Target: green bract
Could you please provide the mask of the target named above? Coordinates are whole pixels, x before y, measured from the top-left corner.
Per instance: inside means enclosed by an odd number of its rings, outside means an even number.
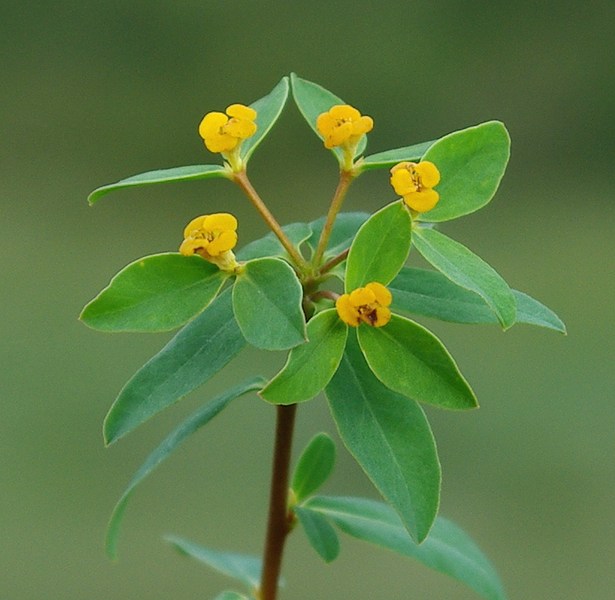
[[[428,141],[362,157],[371,122],[352,107],[337,109],[319,121],[328,143],[339,162],[340,178],[326,215],[305,223],[279,224],[248,178],[245,165],[281,115],[292,87],[293,99],[311,128],[322,138],[316,125],[319,115],[344,102],[332,92],[294,75],[282,78],[272,91],[249,106],[229,105],[226,113],[209,116],[207,130],[228,164],[190,166],[152,171],[97,188],[89,197],[90,203],[115,190],[159,183],[223,177],[238,185],[272,232],[237,249],[236,219],[207,197],[213,215],[193,216],[180,251],[191,256],[168,252],[142,258],[122,269],[84,309],[80,318],[90,327],[104,331],[162,331],[184,327],[126,383],[104,421],[104,442],[113,443],[212,378],[246,346],[287,353],[285,365],[273,376],[252,375],[203,404],[160,443],[135,473],[115,507],[107,532],[107,552],[115,557],[121,521],[129,499],[137,485],[190,436],[237,398],[251,392],[275,407],[277,418],[267,541],[263,558],[210,549],[178,537],[166,537],[175,548],[243,584],[244,591],[223,591],[215,600],[274,600],[280,579],[279,567],[285,538],[297,527],[324,561],[332,562],[341,550],[336,530],[415,559],[462,582],[488,600],[506,600],[502,585],[493,567],[467,535],[454,524],[438,516],[441,473],[434,437],[419,402],[459,411],[478,407],[475,395],[442,342],[424,326],[398,313],[405,313],[459,323],[499,323],[504,330],[519,322],[566,332],[563,322],[548,308],[521,291],[512,290],[496,271],[468,248],[437,230],[435,225],[476,211],[493,199],[510,154],[510,140],[503,123],[491,121]],[[386,503],[358,498],[314,496],[333,472],[336,451],[333,439],[323,432],[312,438],[290,474],[291,445],[296,406],[323,393],[341,441],[374,485]],[[371,212],[340,212],[352,181],[365,172],[423,160],[394,171],[399,201],[387,183],[371,204]],[[413,246],[435,270],[419,269],[406,265]]]

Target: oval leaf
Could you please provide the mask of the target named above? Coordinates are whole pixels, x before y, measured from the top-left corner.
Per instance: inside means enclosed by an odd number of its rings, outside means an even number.
[[[128,501],[137,485],[144,479],[180,445],[189,436],[208,423],[218,414],[233,400],[249,392],[259,390],[264,382],[264,378],[256,377],[237,386],[219,395],[203,406],[168,435],[163,441],[147,458],[132,478],[114,509],[107,528],[106,547],[107,554],[112,558],[117,558],[117,544],[122,520]]]
[[[268,384],[260,394],[265,400],[274,404],[292,404],[309,400],[318,394],[329,382],[340,362],[346,341],[347,327],[339,318],[335,309],[329,309],[318,314],[307,323],[307,333],[308,341],[292,349],[284,367]]]
[[[105,443],[112,443],[201,385],[226,365],[246,344],[233,315],[230,290],[224,292],[204,311],[178,332],[164,348],[144,365],[125,385],[106,417],[104,424]]]
[[[306,339],[305,322],[301,306],[302,300],[302,287],[293,269],[284,261],[274,258],[254,259],[246,263],[243,270],[237,277],[233,290],[233,307],[237,321],[246,340],[255,347],[270,350],[283,350],[302,344]]]
[[[391,168],[400,162],[413,161],[419,161],[427,151],[435,142],[429,141],[406,147],[380,152],[366,157],[360,162],[359,167],[361,171],[383,168]]]
[[[480,295],[494,312],[505,330],[514,324],[516,317],[516,300],[508,285],[493,268],[463,245],[435,230],[417,227],[414,231],[413,243],[426,260],[447,277],[456,284]]]
[[[94,190],[88,197],[88,201],[91,205],[108,193],[113,191],[131,187],[139,187],[147,185],[172,182],[214,178],[229,178],[229,173],[225,167],[217,165],[192,165],[151,171],[132,176],[114,183],[102,186]]]
[[[463,410],[477,407],[477,402],[474,394],[449,353],[439,340],[425,328],[410,320],[393,314],[390,322],[384,327],[378,328],[366,326],[359,327],[358,337],[361,348],[372,371],[388,388],[415,400],[436,405],[443,408]]]
[[[227,276],[216,266],[197,256],[188,257],[173,253],[149,256],[138,260],[121,270],[104,290],[85,307],[79,318],[87,325],[97,330],[117,332],[125,331],[152,332],[170,330],[182,325],[204,309],[218,293]]]
[[[497,121],[492,121],[449,134],[439,139],[426,152],[423,159],[434,163],[440,171],[441,179],[436,189],[440,196],[438,204],[430,211],[419,216],[422,221],[435,222],[450,220],[473,212],[484,206],[493,198],[506,169],[510,154],[510,137],[504,125]]]
[[[328,563],[333,561],[339,554],[340,549],[338,536],[333,528],[325,517],[320,512],[314,511],[301,507],[296,507],[292,510],[296,515],[311,545],[324,561]]]
[[[295,468],[291,482],[291,488],[294,494],[296,502],[299,503],[317,490],[328,478],[332,472],[335,461],[335,446],[333,441],[326,433],[320,433],[315,435],[304,450]]]
[[[347,259],[345,288],[348,293],[371,282],[378,282],[384,285],[388,284],[398,273],[407,259],[411,244],[411,217],[401,201],[390,204],[371,216],[360,228],[353,242]]]
[[[465,584],[488,600],[506,600],[506,595],[499,577],[492,564],[466,533],[449,520],[438,516],[427,539],[419,545],[413,541],[404,528],[399,516],[388,506],[380,502],[361,498],[343,497],[313,497],[306,505],[310,510],[320,512],[331,520],[344,532],[356,538],[388,549],[399,554],[410,557]]]
[[[361,353],[354,335],[349,335],[347,349],[337,372],[326,389],[329,406],[343,442],[385,499],[399,514],[410,535],[419,542],[426,538],[438,511],[440,484],[440,467],[432,432],[423,412],[417,403],[388,389],[372,374]]]

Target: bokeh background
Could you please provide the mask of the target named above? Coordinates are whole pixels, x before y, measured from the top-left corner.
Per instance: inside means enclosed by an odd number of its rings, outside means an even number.
[[[133,472],[162,436],[203,401],[246,372],[271,373],[281,358],[246,353],[209,384],[110,449],[102,447],[101,420],[124,381],[170,337],[166,335],[105,335],[87,329],[76,320],[81,307],[102,288],[116,271],[139,256],[177,249],[184,223],[202,212],[228,210],[239,216],[243,243],[266,232],[239,191],[223,181],[198,182],[119,192],[89,209],[84,199],[92,188],[145,170],[216,161],[203,148],[195,128],[205,112],[263,96],[290,70],[325,86],[376,119],[369,143],[372,152],[438,137],[448,132],[497,117],[507,124],[514,142],[510,168],[496,199],[484,210],[443,227],[486,259],[515,287],[525,290],[553,308],[568,323],[568,336],[522,326],[505,333],[493,328],[429,323],[445,341],[478,394],[482,409],[467,415],[429,410],[444,469],[442,511],[469,531],[498,568],[512,599],[612,599],[615,545],[614,319],[613,152],[615,144],[613,2],[365,1],[322,2],[154,0],[0,1],[0,268],[2,274],[0,336],[0,599],[208,599],[233,583],[174,553],[160,537],[171,532],[214,547],[259,554],[263,537],[273,420],[272,410],[253,396],[236,402],[141,485],[127,511],[117,564],[102,554],[107,517]],[[338,562],[324,566],[298,533],[290,540],[285,569],[287,599],[471,599],[477,596],[452,580],[392,554],[346,538]],[[291,105],[251,162],[252,178],[282,222],[313,219],[323,213],[336,179],[336,165]],[[347,199],[346,210],[375,210],[392,199],[384,171],[362,176]],[[326,492],[377,496],[338,442],[339,464]],[[300,409],[297,450],[319,429],[336,435],[322,398]]]

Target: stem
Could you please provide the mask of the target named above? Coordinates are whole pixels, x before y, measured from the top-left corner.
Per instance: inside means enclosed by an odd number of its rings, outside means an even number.
[[[301,268],[305,266],[305,260],[293,245],[289,238],[283,231],[280,225],[273,215],[269,210],[256,191],[249,180],[245,170],[233,174],[233,179],[245,193],[256,209],[267,224],[277,237],[297,267]]]
[[[259,600],[275,600],[277,595],[284,545],[291,526],[287,504],[288,498],[290,457],[295,418],[297,405],[277,405],[277,418],[270,495],[268,522],[265,546],[261,584],[257,596]]]
[[[349,253],[349,248],[332,258],[327,262],[319,269],[319,273],[322,274],[328,273],[328,272],[340,263],[344,261],[347,257]]]
[[[325,250],[337,215],[342,205],[349,187],[355,175],[352,170],[342,170],[340,173],[340,178],[328,212],[326,221],[323,227],[316,251],[313,260],[313,266],[318,267]]]

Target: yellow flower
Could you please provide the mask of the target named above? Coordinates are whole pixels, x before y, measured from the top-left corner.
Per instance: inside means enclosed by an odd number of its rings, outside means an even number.
[[[354,150],[361,136],[373,129],[373,121],[371,117],[367,116],[362,116],[358,110],[348,105],[335,105],[327,112],[320,114],[317,119],[316,123],[318,131],[324,139],[325,147],[329,149],[340,146],[344,147],[349,150]]]
[[[396,193],[403,197],[405,203],[416,212],[426,212],[434,208],[439,200],[439,193],[432,189],[440,182],[440,174],[436,166],[427,160],[418,163],[404,162],[398,164],[392,168],[390,181]]]
[[[196,253],[205,259],[217,265],[222,270],[233,271],[238,265],[232,250],[237,242],[237,220],[233,215],[226,213],[216,213],[216,214],[200,216],[194,219],[184,228],[184,240],[179,249],[180,253],[186,256],[190,256]]]
[[[225,154],[237,150],[242,141],[252,136],[256,131],[257,127],[254,121],[257,115],[256,110],[241,104],[233,104],[226,109],[226,114],[219,112],[211,112],[205,115],[199,126],[199,134],[203,139],[206,147],[212,152]]]
[[[381,327],[387,324],[391,317],[391,312],[389,306],[392,300],[391,292],[387,288],[381,284],[376,282],[371,282],[364,287],[356,289],[349,294],[344,294],[337,299],[336,304],[336,309],[341,320],[351,326],[356,327],[362,322],[375,327]]]

